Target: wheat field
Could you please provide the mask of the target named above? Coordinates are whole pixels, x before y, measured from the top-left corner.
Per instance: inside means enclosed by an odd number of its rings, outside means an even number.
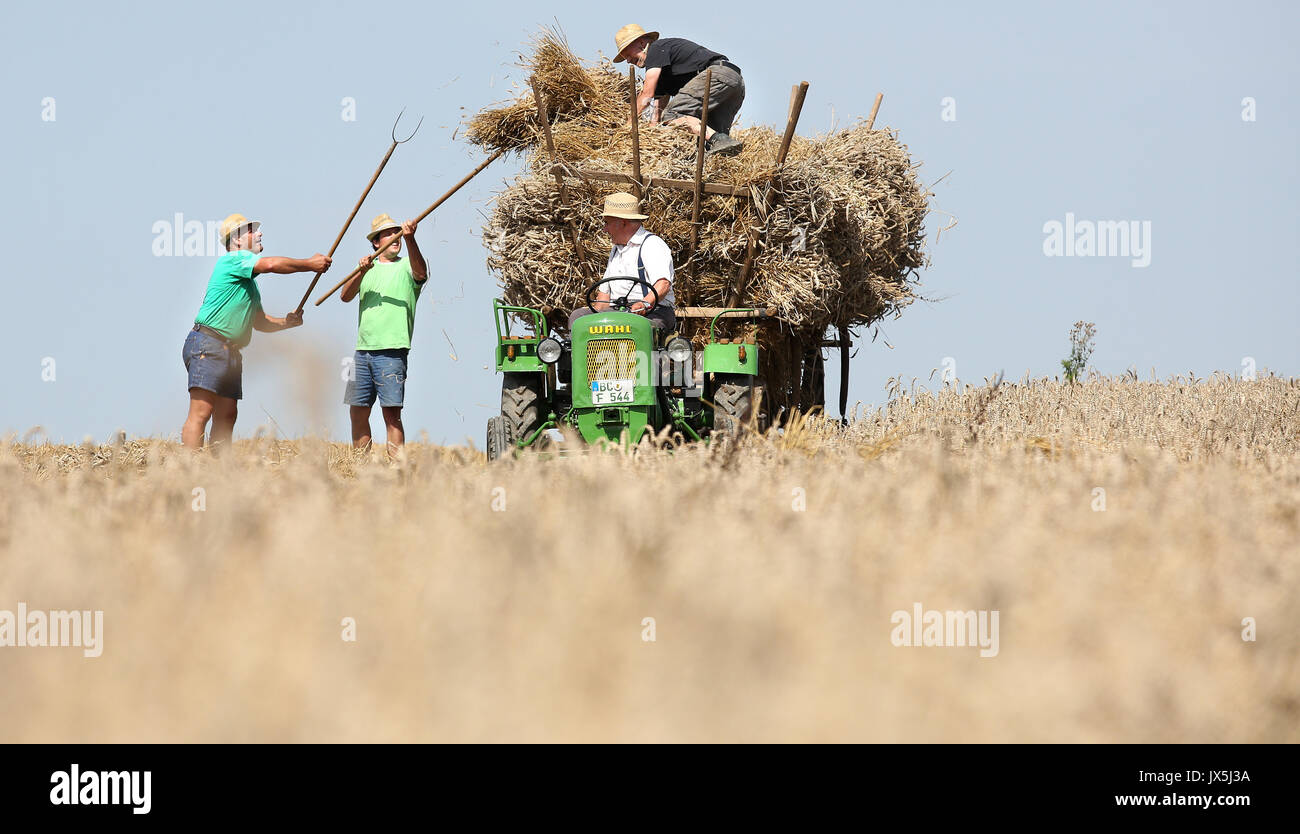
[[[171,440],[139,439],[98,446],[0,443],[0,608],[103,610],[103,654],[87,658],[79,648],[0,647],[0,742],[812,741],[1300,742],[1300,405],[1300,379],[1215,377],[1154,382],[1094,377],[1075,387],[1049,380],[929,390],[894,381],[887,406],[861,410],[847,427],[814,416],[785,430],[714,445],[524,457],[490,466],[476,449],[411,444],[403,467],[320,440],[241,440],[223,454],[191,456]],[[999,611],[999,651],[988,658],[972,647],[894,646],[890,616],[917,603],[931,610]]]

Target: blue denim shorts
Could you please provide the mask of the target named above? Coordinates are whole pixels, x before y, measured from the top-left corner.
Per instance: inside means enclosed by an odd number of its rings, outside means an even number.
[[[191,329],[184,343],[182,357],[188,373],[188,388],[206,390],[221,396],[237,400],[242,399],[242,354],[213,336]]]
[[[347,384],[344,403],[350,406],[371,407],[378,400],[381,406],[401,407],[403,403],[409,349],[387,349],[383,350],[359,350],[354,353],[352,375]]]

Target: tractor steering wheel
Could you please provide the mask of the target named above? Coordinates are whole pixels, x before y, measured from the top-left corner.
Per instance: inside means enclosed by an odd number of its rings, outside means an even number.
[[[654,297],[654,302],[646,312],[650,312],[657,308],[660,300],[659,295],[653,286],[643,279],[630,276],[613,276],[596,281],[588,290],[586,296],[587,307],[593,314],[597,313],[594,307],[596,291],[604,284],[614,281],[629,280],[633,282],[633,286],[642,286]],[[609,303],[614,310],[630,311],[630,288],[628,294],[617,300],[611,298]],[[643,302],[647,299],[643,298],[637,300]]]

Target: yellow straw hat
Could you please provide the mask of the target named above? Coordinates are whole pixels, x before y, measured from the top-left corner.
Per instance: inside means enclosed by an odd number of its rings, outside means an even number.
[[[262,224],[258,221],[251,221],[241,214],[235,213],[226,217],[222,222],[220,228],[220,233],[223,245],[228,245],[231,236],[242,227],[246,226],[250,226],[252,231],[256,231]]]
[[[401,229],[402,225],[393,220],[387,213],[383,213],[374,218],[371,225],[371,230],[367,237],[372,243],[380,233],[392,229]]]
[[[640,204],[636,197],[629,193],[621,192],[610,195],[605,198],[602,216],[633,220],[641,220],[648,219],[648,216],[642,213]]]
[[[647,32],[636,24],[629,24],[619,29],[615,36],[616,50],[615,64],[627,60],[622,57],[623,50],[634,41],[643,36],[648,36],[651,43],[659,38],[659,32]]]

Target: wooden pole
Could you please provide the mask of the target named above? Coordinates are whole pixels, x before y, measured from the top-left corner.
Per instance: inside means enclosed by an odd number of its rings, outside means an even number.
[[[437,200],[427,209],[413,220],[417,224],[422,221],[478,174],[488,167],[491,163],[505,154],[506,149],[501,149],[494,153],[480,164]],[[359,266],[341,281],[314,302],[317,307],[335,292],[341,288],[362,271]]]
[[[821,413],[825,416],[825,373],[824,362],[820,348],[814,349],[813,372],[811,384],[812,406],[821,408]]]
[[[690,263],[697,248],[703,183],[703,172],[708,118],[712,68],[706,69],[705,88],[703,95],[700,122],[701,124],[697,144],[697,150],[690,241],[686,262]],[[692,274],[698,277],[698,270],[692,265]]]
[[[633,178],[630,174],[618,172],[595,171],[573,168],[560,164],[550,166],[550,172],[584,180],[591,180],[629,185],[633,185]],[[751,197],[751,187],[707,182],[702,183],[702,191],[706,194],[714,194],[747,199]],[[657,177],[648,177],[644,184],[648,188],[661,188],[694,192],[695,185],[693,180],[680,180]]]
[[[872,129],[883,98],[883,93],[878,93],[875,99],[866,124],[866,129],[870,130]]]
[[[711,307],[685,306],[675,308],[676,318],[712,318],[724,313],[727,318],[756,318],[761,319],[776,318],[776,309],[771,307],[754,311],[748,309],[742,310],[734,310],[724,307]]]
[[[562,205],[569,214],[567,225],[579,263],[579,267],[585,279],[590,277],[584,248],[579,237],[577,225],[572,216],[570,200],[562,172],[555,171],[554,175]],[[558,162],[549,120],[549,114],[544,96],[534,80],[532,85],[539,121],[542,127],[548,154],[554,166]]]
[[[778,171],[773,174],[774,179],[785,161],[799,118],[809,85],[808,82],[801,82],[796,90],[792,107],[788,116],[787,126],[783,135],[776,162]],[[739,306],[743,297],[756,254],[758,233],[756,228],[751,227],[748,236],[745,259],[735,286],[727,302],[727,306]],[[764,194],[763,205],[764,214],[770,209],[774,192],[773,183],[769,182]]]
[[[777,160],[778,168],[783,165],[797,125],[809,85],[808,82],[801,82],[798,87],[788,116],[787,125],[782,140]]]
[[[636,75],[634,66],[629,66],[628,71],[633,152],[632,157],[633,177],[635,181],[634,187],[634,194],[639,201],[643,197],[641,183],[641,163],[639,139],[639,125],[641,120],[637,105]]]
[[[840,384],[839,407],[842,424],[847,425],[848,420],[847,416],[848,388],[850,372],[850,352],[851,342],[848,327],[839,327],[840,367]],[[875,98],[866,125],[867,130],[872,130],[883,99],[883,93],[878,93]]]
[[[847,327],[841,326],[839,330],[840,352],[840,382],[839,409],[842,423],[847,424],[847,410],[850,357],[849,351],[850,345],[850,335]]]
[[[398,140],[395,133],[397,125],[401,118],[400,112],[396,123],[393,124],[392,141],[386,153],[370,179],[328,252],[327,257],[333,258],[334,254],[355,217],[398,145],[406,142],[413,138],[414,133],[402,140]],[[322,274],[318,272],[314,275],[294,313],[301,314],[310,295]],[[419,124],[415,130],[418,132]]]

